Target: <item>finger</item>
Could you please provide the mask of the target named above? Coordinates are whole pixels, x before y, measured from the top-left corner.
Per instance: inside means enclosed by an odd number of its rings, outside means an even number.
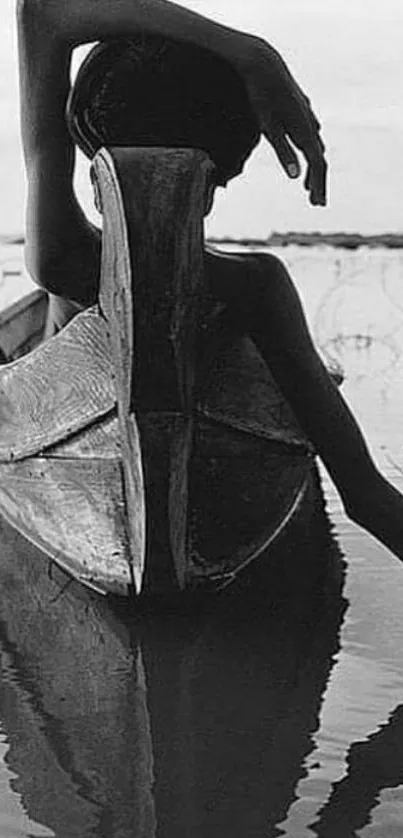
[[[284,125],[283,131],[280,127],[277,132],[279,137],[286,135],[293,144],[304,156],[307,163],[307,170],[304,185],[310,194],[311,203],[324,205],[326,201],[326,177],[327,165],[325,159],[325,145],[320,135],[319,124],[305,96],[305,106],[304,111],[301,115],[300,105],[295,109],[295,113],[299,112],[299,119],[293,119],[293,124]],[[275,127],[279,127],[277,121]]]
[[[326,203],[327,179],[327,163],[325,157],[325,145],[315,125],[312,111],[308,130],[302,142],[298,144],[307,162],[307,170],[305,178],[304,185],[309,193],[310,201],[313,205],[319,205],[324,206]]]
[[[305,112],[305,117],[303,121],[305,124],[305,131],[314,143],[318,143],[322,151],[325,151],[325,145],[321,135],[322,126],[317,116],[312,107],[310,99],[305,94],[303,97],[305,105],[303,109]],[[299,128],[302,129],[302,123]]]
[[[289,177],[294,179],[299,177],[300,173],[301,173],[300,164],[296,153],[287,139],[285,134],[281,129],[277,128],[271,130],[268,138],[276,154],[281,165]]]
[[[304,96],[305,102],[308,110],[310,114],[311,119],[317,131],[320,132],[322,127],[320,122],[316,114],[313,109],[311,101],[305,94]]]
[[[313,146],[317,146],[323,154],[325,151],[325,144],[323,139],[321,135],[321,129],[320,125],[314,116],[312,114],[311,120],[310,131],[311,141]]]
[[[306,180],[309,185],[310,202],[314,205],[326,206],[327,190],[327,163],[323,154],[317,154],[309,161],[307,177]]]
[[[311,108],[310,112],[311,114],[311,119],[314,126],[315,132],[320,133],[322,126],[320,122],[315,113],[314,113]]]

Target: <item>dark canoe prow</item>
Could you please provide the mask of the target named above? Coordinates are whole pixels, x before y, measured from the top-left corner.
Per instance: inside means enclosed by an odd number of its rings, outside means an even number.
[[[312,476],[312,451],[253,344],[234,330],[224,312],[215,317],[204,272],[203,223],[212,177],[211,163],[203,153],[189,150],[119,149],[99,153],[95,166],[99,202],[105,214],[103,266],[99,302],[110,329],[122,442],[127,452],[135,450],[134,440],[140,440],[141,462],[126,478],[129,494],[143,470],[147,529],[144,591],[162,592],[200,585],[210,587],[225,585],[274,541],[296,511]],[[135,456],[127,454],[127,463],[135,463]]]
[[[206,836],[263,834],[280,822],[295,799],[297,782],[306,775],[306,759],[313,748],[322,698],[338,647],[338,635],[344,608],[339,554],[321,509],[315,512],[315,531],[301,546],[300,559],[307,568],[322,565],[328,569],[318,589],[295,583],[293,595],[273,600],[259,587],[239,597],[236,585],[211,602],[211,609],[171,614],[143,613],[142,619],[130,620],[130,608],[120,601],[117,614],[108,602],[86,590],[49,562],[45,569],[37,550],[6,524],[0,521],[1,560],[0,565],[0,713],[7,749],[5,760],[12,777],[10,784],[31,820],[48,828],[59,838]],[[286,543],[275,547],[279,564],[289,562]]]
[[[203,221],[211,185],[212,165],[204,153],[192,150],[148,149],[111,149],[98,153],[94,166],[97,199],[103,213],[103,252],[98,305],[76,316],[59,334],[23,355],[39,338],[45,311],[43,294],[31,299],[29,307],[4,315],[0,325],[0,345],[6,358],[18,358],[0,368],[0,510],[12,525],[79,581],[103,593],[175,594],[184,590],[222,589],[261,556],[270,561],[268,550],[288,526],[314,482],[313,452],[251,340],[235,332],[224,310],[216,314],[204,276]],[[13,347],[3,348],[2,327],[12,333],[13,318],[22,333]],[[38,313],[33,325],[32,310]]]

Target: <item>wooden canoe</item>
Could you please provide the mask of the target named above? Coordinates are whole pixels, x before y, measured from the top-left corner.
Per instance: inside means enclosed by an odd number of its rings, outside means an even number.
[[[203,273],[203,220],[211,179],[211,164],[205,154],[191,149],[101,149],[93,165],[97,202],[103,213],[103,251],[98,304],[76,316],[58,335],[43,341],[48,297],[38,290],[0,314],[0,469],[0,512],[16,529],[80,582],[104,594],[166,593],[198,589],[212,591],[226,586],[254,562],[279,537],[300,507],[313,476],[314,454],[253,343],[235,331],[225,311],[210,300]]]

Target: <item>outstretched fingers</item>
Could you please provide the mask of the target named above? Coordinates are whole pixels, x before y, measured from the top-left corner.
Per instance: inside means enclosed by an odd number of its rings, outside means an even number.
[[[277,123],[271,125],[270,130],[265,133],[276,154],[281,165],[290,178],[298,178],[301,173],[301,165],[294,144],[299,149],[305,158],[307,166],[304,182],[304,186],[307,191],[312,205],[325,206],[327,194],[327,164],[325,156],[325,146],[317,132],[310,133],[302,140],[298,137],[294,137],[292,131],[288,132]]]

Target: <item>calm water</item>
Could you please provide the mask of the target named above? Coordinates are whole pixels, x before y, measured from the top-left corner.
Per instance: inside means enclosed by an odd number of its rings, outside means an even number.
[[[13,540],[2,524],[0,627],[0,834],[3,838],[37,836],[71,838],[199,838],[232,835],[236,838],[313,838],[398,838],[403,830],[403,568],[382,547],[344,519],[337,497],[323,474],[329,520],[320,511],[309,532],[302,529],[298,556],[287,556],[284,573],[298,561],[307,568],[304,580],[284,595],[284,588],[236,598],[230,594],[219,608],[180,617],[147,615],[135,624],[97,604],[71,584],[62,591],[39,571],[34,551]],[[292,268],[323,352],[342,361],[347,375],[345,391],[366,430],[375,455],[395,484],[403,490],[403,452],[401,442],[403,351],[403,253],[376,250],[351,252],[291,248],[283,254]],[[2,271],[15,275],[21,259],[17,248],[1,251]],[[309,559],[329,568],[321,586],[311,584]]]

